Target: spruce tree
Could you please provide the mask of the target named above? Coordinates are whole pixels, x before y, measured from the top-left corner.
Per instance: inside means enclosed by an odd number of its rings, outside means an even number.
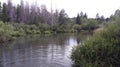
[[[59,22],[60,25],[66,24],[66,20],[68,16],[66,15],[68,14],[66,14],[64,9],[62,9],[59,14],[59,20],[58,18]]]
[[[1,16],[2,18],[2,10],[1,1],[0,3],[0,20],[2,20]]]
[[[86,20],[87,18],[87,14],[85,12],[84,17]]]
[[[76,24],[81,24],[81,19],[79,13],[76,18]]]
[[[6,3],[3,3],[2,14],[2,21],[5,22],[7,21],[7,7]]]
[[[18,5],[17,4],[16,13],[16,22],[20,23],[20,7],[22,6]]]

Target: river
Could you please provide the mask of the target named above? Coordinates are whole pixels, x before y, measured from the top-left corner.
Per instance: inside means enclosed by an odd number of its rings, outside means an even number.
[[[0,67],[72,67],[72,62],[70,58],[71,50],[74,47],[72,46],[78,45],[79,42],[79,44],[87,37],[89,36],[83,35],[78,36],[75,34],[56,34],[58,35],[45,36],[41,36],[35,35],[37,36],[31,36],[23,37],[19,38],[13,42],[2,44],[0,44],[1,45],[0,48]]]

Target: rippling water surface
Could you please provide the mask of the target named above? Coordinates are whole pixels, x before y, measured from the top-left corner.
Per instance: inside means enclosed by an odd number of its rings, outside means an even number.
[[[47,36],[31,36],[17,39],[16,41],[11,43],[1,44],[2,46],[0,48],[0,67],[72,67],[72,62],[70,58],[71,51],[72,47],[76,45],[82,41],[84,37],[82,36],[79,37],[73,34],[57,34],[59,35]]]

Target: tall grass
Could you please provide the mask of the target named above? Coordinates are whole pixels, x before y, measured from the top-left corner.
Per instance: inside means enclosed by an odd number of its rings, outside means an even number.
[[[73,48],[71,57],[74,62],[74,66],[77,67],[120,67],[120,21],[118,22],[114,21],[116,22],[111,23],[107,25],[106,26],[102,31],[95,33],[91,39],[86,41],[81,45],[79,45]]]

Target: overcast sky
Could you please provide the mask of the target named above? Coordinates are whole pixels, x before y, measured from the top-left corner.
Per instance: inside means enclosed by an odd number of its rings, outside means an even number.
[[[38,5],[45,4],[49,11],[51,7],[51,3],[52,1],[52,5],[53,9],[59,9],[59,10],[61,9],[65,9],[66,13],[70,16],[68,17],[72,17],[76,16],[78,12],[80,13],[82,11],[87,13],[88,15],[88,17],[92,18],[96,17],[96,14],[99,13],[101,15],[105,15],[103,16],[108,17],[112,14],[114,14],[115,10],[116,10],[120,8],[120,0],[22,0],[24,1],[28,1],[30,3],[35,3],[35,1]],[[12,0],[13,4],[14,2],[15,4],[20,2],[20,0]],[[4,2],[2,1],[6,2],[8,0],[0,0],[0,1]]]

